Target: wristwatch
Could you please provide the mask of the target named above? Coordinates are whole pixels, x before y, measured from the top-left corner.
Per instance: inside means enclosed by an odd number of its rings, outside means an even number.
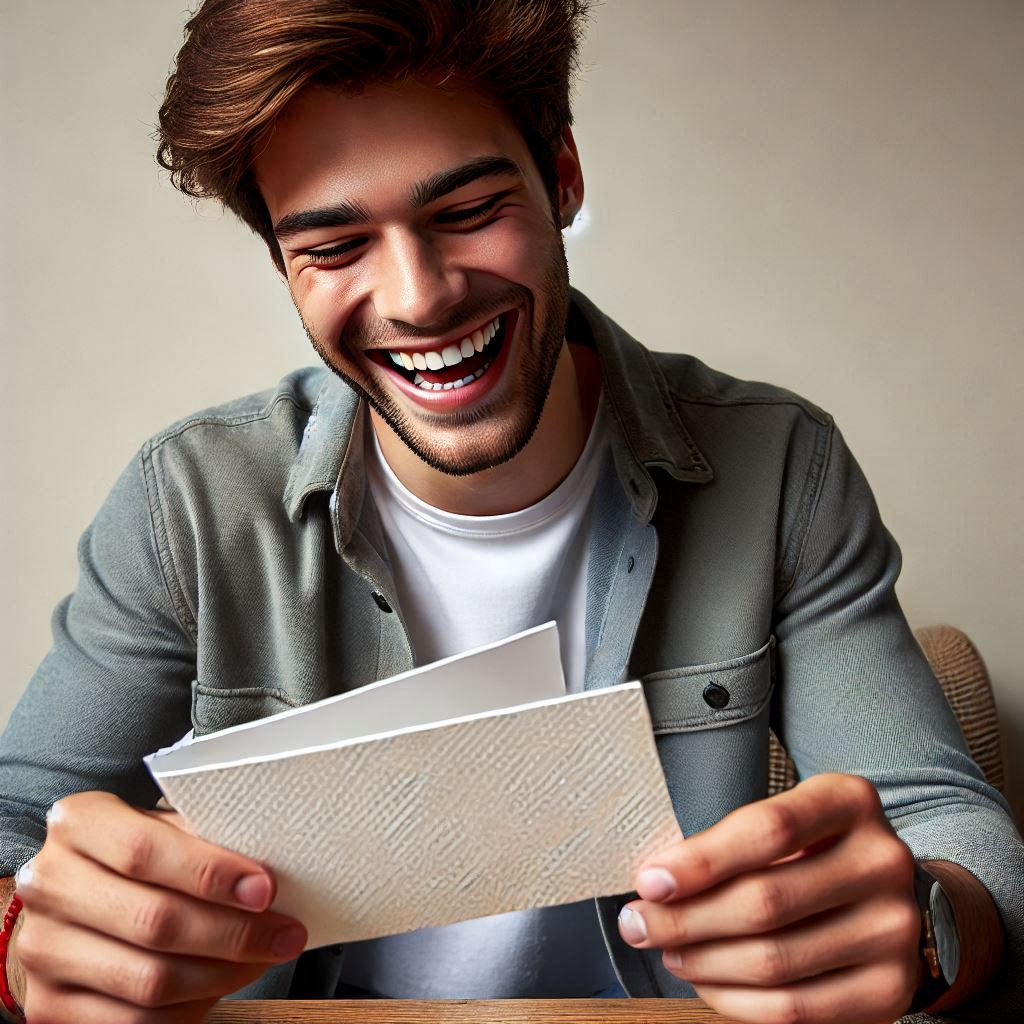
[[[910,1012],[919,1012],[936,1002],[954,983],[958,974],[960,959],[960,939],[951,903],[940,882],[918,862],[915,867],[914,883],[915,894],[922,918],[920,949],[924,962],[924,979],[914,998]]]

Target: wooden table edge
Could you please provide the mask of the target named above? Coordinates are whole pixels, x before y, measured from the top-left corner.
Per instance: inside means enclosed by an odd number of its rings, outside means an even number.
[[[737,1024],[729,1018],[721,1017],[698,999],[527,999],[493,1000],[227,1000],[218,1004],[206,1017],[208,1024],[333,1024],[373,1021],[377,1024],[440,1024],[444,1022],[473,1022],[477,1024],[509,1024],[514,1021],[535,1024],[582,1024],[586,1022],[623,1022],[633,1024]]]

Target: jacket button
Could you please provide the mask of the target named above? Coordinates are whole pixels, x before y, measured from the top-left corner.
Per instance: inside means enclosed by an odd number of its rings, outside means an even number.
[[[727,689],[714,681],[710,681],[703,691],[703,697],[706,703],[712,708],[716,710],[722,709],[729,703],[730,695]]]
[[[374,601],[380,610],[385,613],[389,613],[392,612],[392,608],[382,594],[378,592],[373,592],[372,595]]]

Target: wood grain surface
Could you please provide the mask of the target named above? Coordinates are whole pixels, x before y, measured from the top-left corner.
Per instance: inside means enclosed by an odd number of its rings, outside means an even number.
[[[593,1022],[623,1022],[629,1024],[734,1024],[730,1020],[715,1013],[699,1000],[647,999],[522,999],[516,1000],[303,1000],[224,1001],[207,1016],[207,1024],[248,1024],[252,1022],[273,1022],[277,1024],[343,1024],[372,1021],[376,1024],[440,1024],[450,1022],[473,1022],[477,1024],[508,1024],[513,1021],[534,1024],[589,1024]]]

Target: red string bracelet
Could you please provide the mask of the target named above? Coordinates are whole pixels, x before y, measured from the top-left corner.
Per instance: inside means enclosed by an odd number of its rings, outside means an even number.
[[[21,899],[16,893],[12,899],[3,920],[2,930],[0,930],[0,999],[5,1009],[19,1021],[25,1021],[24,1013],[11,992],[7,970],[8,949],[13,933],[14,927],[23,906]]]

